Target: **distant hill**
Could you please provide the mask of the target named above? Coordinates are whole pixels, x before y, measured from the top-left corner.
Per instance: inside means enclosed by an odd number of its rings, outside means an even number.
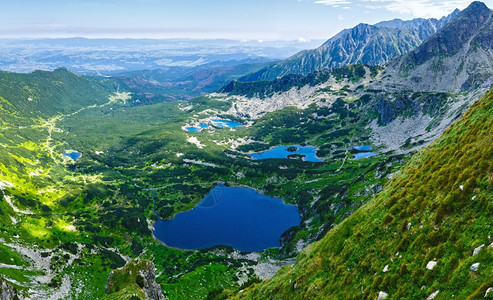
[[[121,86],[132,92],[134,100],[139,100],[139,103],[147,103],[164,102],[180,100],[187,100],[208,93],[214,92],[232,80],[237,79],[241,76],[259,70],[272,62],[261,59],[246,59],[241,61],[227,62],[215,62],[193,67],[165,67],[155,70],[146,70],[122,73],[114,76],[113,78],[122,84]]]
[[[254,73],[241,77],[239,81],[247,81],[270,80],[292,73],[305,74],[325,68],[334,68],[350,64],[383,65],[391,59],[409,52],[417,47],[425,40],[449,22],[458,14],[460,10],[456,10],[448,16],[438,19],[416,19],[408,21],[398,20],[383,22],[374,25],[360,24],[352,28],[343,30],[316,49],[302,51],[289,58],[262,69]]]
[[[69,113],[81,108],[96,104],[106,103],[111,92],[117,88],[117,84],[115,81],[87,76],[78,75],[64,68],[58,68],[52,72],[44,71],[35,71],[29,74],[23,74],[0,71],[0,118],[4,121],[11,121],[7,123],[19,124],[17,118],[48,118],[63,113]]]

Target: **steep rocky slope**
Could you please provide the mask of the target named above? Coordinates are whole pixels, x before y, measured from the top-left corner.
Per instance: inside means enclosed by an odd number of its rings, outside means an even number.
[[[396,20],[380,23],[373,25],[361,24],[349,29],[345,29],[327,41],[317,49],[302,51],[287,59],[248,75],[241,77],[240,81],[272,80],[278,77],[293,73],[300,74],[305,74],[326,68],[334,68],[350,64],[383,65],[391,59],[409,52],[418,46],[429,37],[455,17],[460,12],[456,10],[450,15],[439,19],[417,19],[409,21]]]
[[[381,193],[331,231],[319,242],[305,249],[293,267],[285,267],[273,278],[236,293],[233,297],[243,299],[269,297],[273,299],[339,299],[358,298],[371,299],[389,297],[393,299],[406,298],[421,298],[459,299],[483,297],[493,285],[493,264],[491,258],[493,251],[492,229],[493,199],[493,167],[490,162],[493,158],[493,91],[489,91],[483,98],[476,102],[466,114],[429,147],[418,153]]]
[[[482,2],[473,2],[453,20],[426,41],[419,47],[408,54],[389,63],[383,78],[382,85],[393,85],[398,89],[411,89],[419,91],[439,91],[458,92],[470,90],[482,86],[489,86],[493,81],[492,71],[493,65],[493,26],[492,11]]]

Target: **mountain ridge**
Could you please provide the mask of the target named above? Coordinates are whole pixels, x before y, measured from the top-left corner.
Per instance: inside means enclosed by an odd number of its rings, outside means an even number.
[[[418,46],[431,35],[455,18],[460,11],[456,10],[450,14],[439,19],[416,19],[408,21],[394,21],[382,22],[372,25],[361,23],[352,28],[343,30],[325,42],[317,49],[301,51],[291,57],[251,74],[241,77],[238,81],[249,81],[270,80],[292,73],[305,74],[325,68],[334,68],[350,64],[356,64],[383,65],[394,57],[407,53]]]

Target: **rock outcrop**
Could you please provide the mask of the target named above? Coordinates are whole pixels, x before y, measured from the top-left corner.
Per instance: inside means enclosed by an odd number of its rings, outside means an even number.
[[[138,259],[132,261],[123,267],[118,269],[112,270],[109,275],[105,290],[107,294],[117,293],[121,297],[130,295],[135,298],[155,300],[162,300],[167,299],[163,296],[161,286],[155,282],[155,266],[151,261]]]
[[[20,299],[24,298],[19,295],[18,295],[13,286],[8,283],[2,278],[0,278],[0,299],[3,300]]]

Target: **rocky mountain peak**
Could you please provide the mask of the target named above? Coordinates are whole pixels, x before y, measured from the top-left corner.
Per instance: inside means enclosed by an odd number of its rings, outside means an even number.
[[[399,86],[422,91],[438,90],[444,92],[459,92],[481,87],[489,87],[493,81],[491,73],[493,66],[493,24],[492,11],[481,2],[474,2],[462,11],[451,21],[410,53],[392,60],[386,69],[389,80],[393,80]]]
[[[463,10],[463,14],[467,14],[471,15],[471,16],[476,14],[478,15],[491,12],[490,11],[490,10],[483,2],[479,1],[474,1],[465,9]]]
[[[463,46],[467,42],[479,31],[491,15],[490,9],[483,2],[473,2],[455,18],[443,28],[434,35],[432,36],[419,47],[410,53],[408,57],[408,63],[416,65],[419,65],[427,61],[438,54],[451,55],[456,54]]]

